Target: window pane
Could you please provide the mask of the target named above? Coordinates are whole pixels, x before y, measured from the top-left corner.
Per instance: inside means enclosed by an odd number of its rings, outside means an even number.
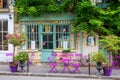
[[[49,49],[53,49],[53,43],[49,43],[48,45]]]
[[[5,35],[7,35],[7,32],[4,32],[3,35],[3,40],[6,40]]]
[[[8,21],[6,20],[4,21],[3,22],[3,31],[8,31]]]
[[[0,32],[0,45],[2,45],[2,32]]]
[[[56,46],[57,48],[61,48],[66,49],[71,47],[69,45],[70,41],[70,27],[67,25],[60,24],[62,25],[57,25],[56,28]]]
[[[43,41],[47,42],[48,38],[47,39],[47,35],[44,35],[43,37]]]
[[[53,49],[53,34],[43,34],[43,49]]]
[[[26,33],[28,42],[27,45],[28,43],[28,48],[31,48],[31,41],[35,41],[35,48],[38,49],[39,47],[39,36],[38,32],[39,34],[38,29],[38,25],[37,24],[33,25],[35,24],[29,24],[25,25],[27,26],[27,35]]]
[[[6,40],[5,36],[8,32],[8,21],[6,20],[2,20],[4,21],[0,20],[0,50],[8,50],[8,44],[5,44],[5,40]]]
[[[43,44],[43,49],[47,49],[48,42],[47,44],[46,41],[44,46]]]
[[[48,36],[49,42],[53,42],[53,35],[50,35]]]
[[[44,25],[44,23],[42,27],[42,32],[53,32],[53,25],[52,24],[48,24]]]
[[[8,8],[8,5],[7,0],[3,0],[3,8]]]
[[[0,31],[2,31],[2,22],[0,20]]]

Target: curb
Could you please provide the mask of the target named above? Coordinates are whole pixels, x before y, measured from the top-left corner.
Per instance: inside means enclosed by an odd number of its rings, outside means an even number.
[[[19,73],[17,72],[13,73],[9,72],[0,72],[0,75],[4,75],[15,76],[30,76],[43,77],[59,77],[72,78],[86,78],[99,79],[111,79],[120,80],[120,76],[103,76],[93,75],[79,74],[62,74],[56,73],[58,74],[52,73],[38,73],[40,74],[36,73],[32,73],[28,72],[30,73],[24,72]]]

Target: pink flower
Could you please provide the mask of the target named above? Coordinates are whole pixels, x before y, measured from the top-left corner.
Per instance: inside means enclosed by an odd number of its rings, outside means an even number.
[[[19,35],[16,33],[14,33],[15,38],[19,38]]]
[[[5,37],[7,39],[11,38],[10,37],[9,34],[6,34]]]

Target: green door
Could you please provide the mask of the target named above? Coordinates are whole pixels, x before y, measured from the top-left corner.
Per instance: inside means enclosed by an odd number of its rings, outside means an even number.
[[[53,44],[54,40],[53,27],[54,26],[50,25],[46,24],[48,25],[43,25],[42,28],[42,36],[41,41],[42,39],[41,43],[42,47],[41,45],[42,49],[41,60],[43,62],[48,62],[48,59],[46,58],[51,57],[51,53],[53,52],[54,46],[54,42]]]

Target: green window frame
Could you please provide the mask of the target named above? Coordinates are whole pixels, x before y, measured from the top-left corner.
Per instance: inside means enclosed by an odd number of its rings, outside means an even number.
[[[35,41],[35,49],[39,49],[39,25],[37,24],[28,24],[27,23],[26,28],[27,42],[27,48],[30,49],[31,49],[31,42],[34,41]]]
[[[49,23],[45,23],[47,24],[41,24],[42,26],[42,49],[54,49],[54,39],[53,41],[54,36],[53,31],[54,33],[54,25]]]
[[[26,45],[27,43],[27,48],[30,49],[31,49],[31,41],[35,41],[35,49],[54,49],[59,48],[66,49],[70,48],[70,33],[71,35],[70,30],[70,24],[62,24],[64,23],[58,24],[54,24],[48,23],[40,24],[34,23],[36,24],[28,23],[26,25],[25,23],[26,29],[27,41]]]

